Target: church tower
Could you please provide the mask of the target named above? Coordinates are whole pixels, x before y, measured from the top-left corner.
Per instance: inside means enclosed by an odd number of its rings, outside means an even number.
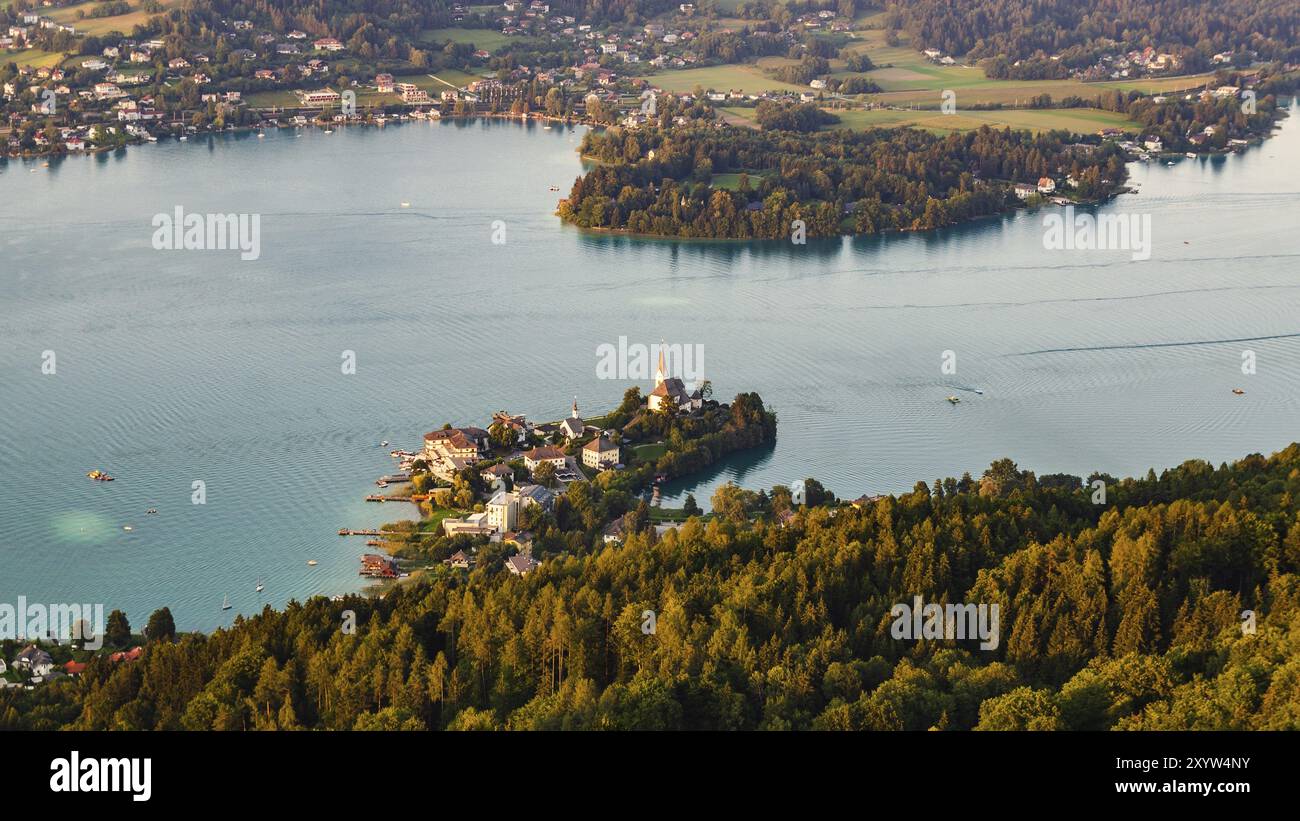
[[[662,384],[665,380],[667,376],[667,372],[665,362],[665,352],[666,346],[661,338],[661,343],[659,348],[659,352],[657,368],[655,374],[655,383],[656,387]]]
[[[576,419],[580,418],[579,413],[578,405],[576,395],[573,401],[572,410],[571,414],[572,418]]]

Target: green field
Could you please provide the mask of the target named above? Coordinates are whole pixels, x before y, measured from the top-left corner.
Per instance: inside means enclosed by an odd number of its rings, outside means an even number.
[[[631,448],[638,461],[656,461],[667,452],[667,444],[662,443],[657,443],[638,445]]]
[[[1028,109],[985,111],[958,110],[949,116],[935,110],[907,110],[883,109],[840,111],[833,112],[841,118],[841,123],[829,127],[859,129],[879,127],[913,126],[941,133],[969,130],[988,125],[997,128],[1025,129],[1036,132],[1062,129],[1081,134],[1093,133],[1107,127],[1134,128],[1135,124],[1121,114],[1086,108],[1066,109]]]
[[[538,38],[513,36],[508,36],[496,30],[490,29],[446,28],[442,29],[429,29],[421,32],[420,39],[427,43],[444,43],[448,41],[473,45],[475,48],[493,52],[511,43],[530,45],[540,42]]]
[[[710,186],[714,188],[719,188],[729,190],[739,190],[740,173],[736,172],[724,173],[714,174],[711,179]],[[756,187],[759,183],[762,173],[758,171],[747,171],[750,181],[751,187]]]
[[[41,13],[57,22],[74,26],[78,35],[102,35],[114,31],[129,35],[136,25],[144,25],[151,16],[142,10],[143,0],[128,0],[132,9],[129,13],[111,17],[97,18],[85,17],[80,20],[77,16],[78,11],[87,12],[99,4],[93,0],[87,2],[58,8],[43,9]],[[163,5],[171,5],[179,0],[161,0]]]
[[[706,90],[713,89],[719,91],[738,90],[748,93],[759,93],[767,90],[801,92],[811,90],[805,87],[780,82],[768,76],[757,66],[749,64],[729,64],[693,69],[667,71],[645,77],[651,84],[669,92],[693,92],[697,87]]]
[[[58,66],[65,56],[56,52],[49,52],[36,49],[26,49],[24,50],[0,50],[0,62],[7,63],[12,62],[20,66],[25,65],[35,68]]]

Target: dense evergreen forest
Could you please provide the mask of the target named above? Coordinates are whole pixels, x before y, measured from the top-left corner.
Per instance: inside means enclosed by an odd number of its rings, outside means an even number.
[[[1300,729],[1300,444],[1269,457],[1253,455],[1217,468],[1198,460],[1140,480],[1095,476],[1107,486],[1104,504],[1078,476],[1036,476],[1003,459],[981,476],[920,483],[910,493],[843,504],[809,484],[808,504],[794,508],[788,488],[759,494],[727,485],[718,492],[713,515],[658,538],[647,526],[616,546],[593,542],[520,578],[487,561],[468,572],[445,569],[381,599],[314,600],[261,614],[211,635],[171,633],[164,615],[151,618],[152,638],[139,662],[93,661],[80,678],[0,694],[0,728],[376,729],[707,728],[786,729]],[[901,641],[890,637],[890,606],[919,595],[932,602],[998,603],[1002,640],[994,651],[960,640]],[[355,634],[339,630],[344,610],[357,613]],[[644,631],[647,609],[657,613],[654,633]]]
[[[1149,47],[1175,54],[1183,61],[1184,74],[1209,68],[1212,55],[1226,51],[1253,51],[1261,59],[1295,61],[1300,55],[1300,5],[1291,0],[906,0],[889,4],[888,27],[908,32],[914,46],[967,55],[970,59],[1001,58],[1011,61],[1058,55],[1062,67],[1085,67],[1103,53]]]
[[[729,128],[658,129],[589,131],[584,137],[582,153],[601,162],[575,181],[569,197],[560,203],[559,216],[582,227],[691,238],[790,238],[793,220],[804,220],[808,237],[943,227],[1004,210],[1015,199],[1008,194],[1008,182],[1036,183],[1041,176],[1072,174],[1080,181],[1076,193],[1084,199],[1102,199],[1116,192],[1126,177],[1123,155],[1111,143],[1080,150],[1063,131],[1034,135],[1027,132],[987,128],[941,136],[914,129],[802,133]],[[793,107],[779,125],[814,127],[824,115],[812,106]],[[739,173],[738,190],[711,187],[714,174]]]

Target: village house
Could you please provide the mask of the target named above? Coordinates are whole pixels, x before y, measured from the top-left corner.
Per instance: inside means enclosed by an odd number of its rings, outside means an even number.
[[[525,453],[524,458],[525,467],[532,472],[545,463],[550,463],[558,470],[562,470],[566,464],[566,456],[560,448],[548,445],[535,448]]]
[[[539,563],[530,556],[521,553],[511,557],[506,560],[506,567],[513,575],[520,576],[525,575],[538,567]]]
[[[1051,177],[1042,177],[1038,180],[1037,187],[1037,191],[1041,194],[1050,194],[1056,191],[1056,183]]]
[[[472,553],[468,553],[463,550],[458,550],[442,562],[456,569],[463,569],[467,570],[473,567],[476,563],[476,559]]]
[[[503,410],[493,414],[492,425],[500,425],[510,429],[515,433],[515,439],[516,443],[522,443],[526,440],[530,427],[525,416],[521,414],[511,414]],[[444,92],[444,95],[449,93],[455,94],[451,92]]]
[[[487,432],[480,428],[470,426],[458,428],[446,428],[427,433],[424,437],[424,453],[431,458],[438,457],[469,460],[479,458],[487,453],[489,444]]]
[[[619,446],[602,436],[598,436],[582,447],[582,459],[584,466],[600,469],[616,466],[621,460]]]
[[[395,89],[393,75],[386,73],[378,73],[375,78],[376,88],[379,93],[392,93]]]
[[[329,37],[316,39],[313,44],[316,50],[335,51],[339,51],[344,48],[343,44],[335,38]]]
[[[54,670],[53,660],[49,653],[31,644],[18,653],[13,662],[14,670],[25,672],[33,676],[45,676]]]
[[[137,646],[127,651],[119,651],[111,654],[109,657],[110,662],[116,663],[124,661],[131,662],[139,660],[143,654],[143,647]]]
[[[513,470],[507,465],[503,463],[497,463],[479,472],[480,476],[489,487],[494,486],[496,482],[513,478]]]
[[[1037,188],[1033,185],[1025,183],[1015,183],[1013,187],[1014,192],[1019,199],[1024,200],[1029,198],[1037,193]]]
[[[532,506],[538,506],[544,511],[549,512],[553,510],[556,496],[554,492],[540,485],[528,484],[518,488],[517,492],[522,510]]]

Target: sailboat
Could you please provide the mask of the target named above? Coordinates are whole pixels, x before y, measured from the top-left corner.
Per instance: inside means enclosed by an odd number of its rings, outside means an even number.
[[[264,589],[264,585],[260,577],[256,586],[255,592],[261,593]]]
[[[233,608],[229,601],[228,594],[226,594],[223,600],[222,610],[224,611]]]

